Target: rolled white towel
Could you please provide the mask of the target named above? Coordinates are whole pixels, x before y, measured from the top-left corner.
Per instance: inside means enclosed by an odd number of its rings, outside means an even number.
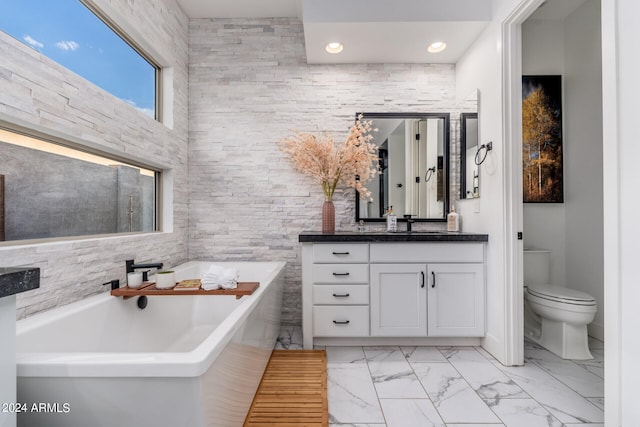
[[[206,279],[202,279],[201,283],[201,288],[204,290],[216,290],[221,288],[220,284],[215,282],[209,281],[204,280]]]
[[[237,282],[239,274],[239,270],[232,268],[220,267],[216,266],[212,266],[204,275],[203,280],[214,282],[222,283]]]
[[[237,288],[237,280],[234,280],[230,281],[221,283],[222,290],[223,289],[233,289]]]
[[[206,290],[212,290],[221,288],[226,289],[233,289],[237,287],[237,282],[239,275],[238,269],[213,265],[207,271],[202,279],[202,287]]]

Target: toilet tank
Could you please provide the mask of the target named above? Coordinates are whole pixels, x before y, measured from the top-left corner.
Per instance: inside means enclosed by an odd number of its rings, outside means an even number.
[[[524,285],[545,284],[550,284],[550,259],[551,251],[542,249],[525,249],[524,252],[523,262],[524,272]]]

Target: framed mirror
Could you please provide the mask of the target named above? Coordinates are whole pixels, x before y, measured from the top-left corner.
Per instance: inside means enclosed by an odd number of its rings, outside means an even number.
[[[478,90],[475,90],[463,100],[456,109],[459,113],[459,130],[457,133],[459,136],[460,185],[460,199],[479,198],[479,168],[475,161],[476,154],[479,146],[478,107]]]
[[[378,131],[370,133],[374,138],[371,142],[378,146],[379,163],[381,174],[367,184],[367,189],[371,190],[372,200],[362,200],[357,192],[355,196],[356,222],[361,220],[375,222],[385,221],[385,212],[390,206],[399,219],[409,214],[415,221],[445,221],[449,208],[449,191],[450,113],[361,113],[365,120],[371,120]]]
[[[479,168],[475,163],[475,159],[478,148],[478,113],[461,113],[460,122],[460,127],[461,177],[460,181],[461,189],[460,198],[463,199],[475,198],[479,197]]]

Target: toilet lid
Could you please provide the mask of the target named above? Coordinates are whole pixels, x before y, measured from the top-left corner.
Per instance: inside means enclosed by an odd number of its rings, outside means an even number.
[[[527,287],[530,294],[543,298],[569,303],[584,305],[590,305],[591,303],[595,304],[595,299],[587,293],[568,288],[545,285],[535,285]]]

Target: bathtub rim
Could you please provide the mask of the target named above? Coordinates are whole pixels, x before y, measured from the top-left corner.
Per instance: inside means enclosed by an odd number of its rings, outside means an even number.
[[[219,326],[194,349],[188,352],[147,352],[129,353],[115,352],[111,353],[97,352],[73,353],[54,352],[46,353],[16,353],[17,377],[85,377],[89,378],[128,377],[198,377],[205,373],[237,332],[274,282],[284,275],[287,263],[283,261],[256,261],[255,263],[273,264],[274,268],[265,276],[257,290],[251,296],[244,296],[242,302],[221,322]],[[16,336],[42,325],[54,319],[67,316],[75,312],[84,310],[113,298],[109,291],[17,321]],[[188,267],[195,263],[236,264],[251,264],[251,261],[222,261],[192,260],[175,267]],[[212,298],[211,297],[235,298],[235,296],[197,296],[192,297]],[[158,374],[159,369],[163,374]]]

